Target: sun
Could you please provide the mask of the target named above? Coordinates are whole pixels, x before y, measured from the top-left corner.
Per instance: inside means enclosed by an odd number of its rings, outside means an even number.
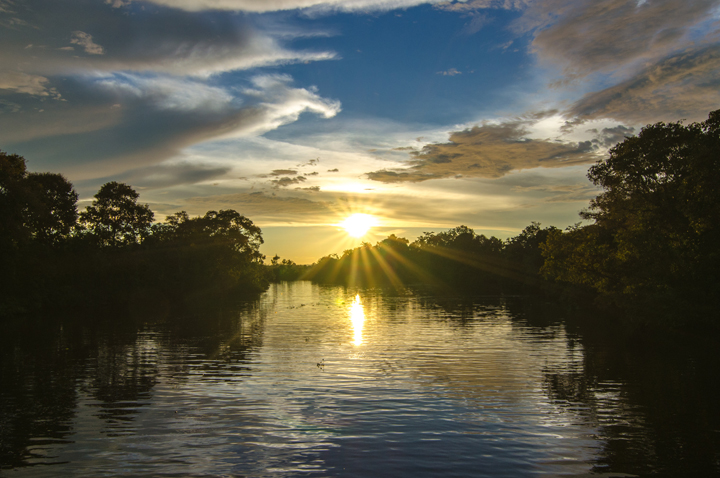
[[[356,213],[351,215],[338,225],[344,229],[351,236],[357,238],[363,237],[371,228],[377,224],[377,219],[371,215],[359,213]]]

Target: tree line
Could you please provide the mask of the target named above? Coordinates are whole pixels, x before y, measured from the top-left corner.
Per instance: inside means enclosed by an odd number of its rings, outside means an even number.
[[[482,294],[536,292],[549,292],[588,301],[642,318],[676,321],[692,320],[714,324],[720,305],[720,110],[710,112],[707,121],[685,125],[681,122],[648,125],[636,136],[627,138],[612,148],[607,157],[589,168],[588,179],[603,190],[580,215],[586,224],[579,223],[564,230],[533,223],[515,237],[505,240],[478,234],[463,225],[442,233],[426,233],[413,242],[393,235],[375,245],[365,244],[342,254],[323,257],[307,274],[317,282],[369,286],[427,284],[457,291],[467,290]]]
[[[203,296],[240,295],[262,291],[270,281],[303,279],[354,286],[391,286],[426,285],[455,293],[506,294],[548,292],[586,300],[641,316],[660,318],[695,317],[714,323],[720,300],[720,110],[711,112],[707,121],[685,125],[681,122],[652,124],[610,149],[608,157],[589,168],[588,178],[603,190],[579,216],[586,221],[562,230],[534,222],[508,241],[479,234],[463,225],[440,233],[425,233],[413,242],[392,235],[374,245],[368,243],[339,255],[328,255],[309,267],[275,256],[267,267],[259,248],[263,242],[261,229],[234,210],[210,211],[196,218],[180,211],[157,224],[148,205],[138,203],[139,194],[126,184],[113,182],[103,185],[88,208],[78,213],[78,196],[71,183],[60,174],[28,172],[24,157],[0,152],[0,315],[57,304],[129,304],[162,298],[169,301]]]
[[[468,292],[488,295],[533,292],[544,285],[540,273],[543,263],[541,247],[551,233],[558,230],[554,227],[542,228],[540,223],[533,222],[517,236],[504,241],[495,237],[487,237],[464,225],[440,233],[426,232],[411,243],[408,239],[392,235],[374,245],[366,243],[359,247],[347,250],[341,255],[331,255],[323,257],[307,272],[306,277],[320,283],[338,283],[351,286],[372,287],[383,287],[430,286],[442,292]]]
[[[116,182],[103,184],[90,206],[80,213],[77,207],[78,195],[69,181],[61,174],[27,172],[25,157],[0,151],[0,216],[3,226],[0,231],[0,315],[12,315],[28,311],[59,307],[144,305],[157,300],[174,302],[182,298],[254,295],[267,287],[267,274],[259,248],[263,242],[261,229],[249,219],[233,210],[208,211],[204,216],[192,217],[181,211],[156,224],[149,205],[138,203],[139,194],[127,184]]]

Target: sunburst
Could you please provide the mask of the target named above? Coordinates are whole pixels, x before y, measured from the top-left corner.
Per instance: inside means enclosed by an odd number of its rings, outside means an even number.
[[[366,235],[372,227],[376,226],[378,222],[374,216],[362,213],[356,213],[349,216],[342,222],[338,225],[344,229],[351,237],[360,238]]]

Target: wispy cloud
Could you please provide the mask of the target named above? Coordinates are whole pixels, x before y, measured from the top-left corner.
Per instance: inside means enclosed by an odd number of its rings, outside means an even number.
[[[191,80],[159,77],[147,78],[123,74],[64,82],[69,101],[55,106],[45,113],[34,110],[18,114],[0,116],[0,140],[6,148],[12,147],[30,157],[39,157],[38,164],[50,164],[84,176],[117,173],[143,165],[156,164],[179,153],[182,148],[220,137],[238,137],[259,135],[295,120],[304,112],[312,112],[329,118],[340,110],[339,102],[322,98],[314,91],[293,87],[289,76],[263,76],[255,78],[239,98],[226,89],[213,87]],[[46,113],[55,121],[44,121]],[[58,115],[65,119],[64,123],[57,121]],[[90,119],[98,117],[97,124]]]
[[[662,58],[672,52],[681,50],[697,41],[697,26],[709,20],[718,3],[714,0],[698,0],[690,1],[660,0],[641,3],[624,0],[540,0],[531,3],[514,26],[517,32],[534,32],[532,47],[541,61],[562,66],[567,74],[586,75],[595,72],[617,73],[619,68]]]
[[[0,54],[0,64],[5,68],[22,63],[25,72],[47,76],[81,71],[130,72],[151,72],[184,76],[206,77],[215,74],[264,66],[335,59],[336,53],[329,51],[289,50],[273,34],[265,32],[245,19],[215,12],[199,15],[187,11],[148,6],[162,11],[146,11],[141,15],[128,15],[125,11],[104,3],[90,0],[75,0],[71,2],[52,0],[29,0],[18,6],[15,15],[25,19],[26,26],[17,28],[13,36],[4,42]],[[68,43],[82,47],[87,55],[73,55],[67,48]],[[27,55],[25,49],[30,44],[43,46],[33,49],[33,55]]]
[[[453,76],[462,74],[462,72],[457,70],[456,68],[450,68],[449,70],[441,71],[437,72],[437,74],[445,76]]]
[[[327,202],[316,201],[294,196],[281,196],[259,192],[245,193],[206,196],[189,198],[186,202],[190,209],[201,211],[209,209],[225,209],[229,208],[237,210],[250,217],[262,217],[265,222],[273,220],[289,222],[300,222],[310,220],[318,220],[325,222],[331,209]]]
[[[586,94],[568,110],[568,114],[581,119],[612,118],[622,121],[642,124],[659,121],[674,121],[681,118],[693,121],[701,120],[707,117],[707,111],[720,105],[720,44],[701,48],[691,49],[664,59],[644,69],[629,79],[618,84],[602,90]]]
[[[268,12],[288,10],[309,9],[315,12],[342,11],[385,11],[428,3],[438,3],[444,0],[148,0],[153,3],[191,11],[210,10],[222,10],[256,12]]]

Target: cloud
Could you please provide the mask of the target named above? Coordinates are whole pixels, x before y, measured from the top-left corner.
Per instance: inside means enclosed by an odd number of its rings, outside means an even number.
[[[675,121],[681,118],[693,121],[706,119],[708,111],[717,108],[720,103],[720,45],[711,45],[678,53],[646,68],[628,80],[599,91],[588,93],[570,107],[566,114],[582,119],[607,118],[638,124],[661,121]]]
[[[603,128],[597,138],[592,141],[606,148],[611,147],[629,137],[634,135],[635,128],[620,125],[610,128]]]
[[[370,172],[367,175],[369,179],[388,183],[407,182],[417,182],[433,179],[460,177],[500,178],[512,171],[536,168],[554,168],[593,162],[598,159],[597,146],[588,141],[573,143],[560,142],[546,139],[531,139],[527,137],[528,133],[527,126],[531,125],[533,120],[520,119],[497,124],[486,124],[450,134],[449,142],[428,144],[420,151],[410,153],[413,158],[409,163],[410,167]]]
[[[302,113],[307,112],[315,113],[325,118],[331,118],[341,111],[341,106],[339,101],[325,99],[320,97],[315,89],[291,88],[292,78],[286,75],[263,75],[252,78],[254,88],[244,89],[244,94],[260,101],[258,106],[266,111],[266,123],[258,125],[256,132],[258,134],[275,129],[283,125],[296,121]]]
[[[0,90],[7,90],[11,92],[44,97],[52,97],[58,99],[62,98],[56,88],[48,87],[49,80],[42,76],[36,75],[32,75],[17,71],[0,71]]]
[[[295,184],[299,184],[307,180],[304,176],[297,176],[295,177],[284,177],[270,181],[274,186],[276,188],[281,188],[290,186]]]
[[[103,178],[104,182],[112,180],[125,182],[139,188],[164,188],[187,184],[197,184],[226,176],[232,170],[226,166],[216,166],[204,164],[194,164],[187,162],[179,162],[177,163],[161,164],[143,168],[139,168],[128,171],[120,175],[115,175],[111,177]],[[94,185],[99,181],[94,180],[90,182]]]
[[[695,42],[698,26],[713,17],[712,12],[717,6],[717,0],[697,0],[691,1],[657,0],[640,3],[626,0],[539,0],[529,4],[514,27],[517,33],[534,32],[532,48],[542,62],[563,66],[566,74],[582,76],[597,72],[613,73],[623,66],[643,63],[667,56],[671,52],[683,49]]]
[[[436,8],[447,11],[466,13],[470,13],[486,9],[496,9],[517,10],[522,8],[529,4],[531,0],[473,0],[452,3],[454,2],[445,1],[435,6]]]
[[[530,176],[524,178],[520,181],[515,180],[516,184],[511,187],[512,190],[520,194],[531,194],[541,196],[544,203],[580,202],[586,203],[598,195],[598,190],[588,182],[581,184],[575,183],[563,184],[562,182],[549,184],[547,180],[543,178],[535,178]]]
[[[438,3],[444,0],[148,0],[153,3],[189,11],[212,10],[222,10],[256,12],[269,12],[286,10],[309,9],[314,12],[353,11],[386,11],[401,8],[405,8],[428,3]]]
[[[295,175],[299,174],[296,170],[288,169],[277,169],[272,171],[269,175],[272,176]]]
[[[79,45],[83,47],[86,53],[94,55],[102,55],[104,52],[103,47],[93,42],[92,37],[93,36],[81,31],[75,31],[71,40],[70,43]]]
[[[249,69],[255,67],[324,60],[336,58],[336,53],[328,51],[294,51],[286,48],[270,33],[264,32],[246,18],[219,12],[207,12],[201,15],[191,12],[148,5],[130,12],[96,0],[28,0],[17,5],[15,15],[23,19],[25,26],[16,26],[12,35],[3,40],[3,47],[0,51],[0,64],[5,70],[22,63],[24,72],[46,76],[81,72],[151,72],[184,76],[206,77],[223,72]],[[67,48],[68,42],[83,48],[88,55],[74,55]],[[29,44],[36,45],[29,56],[25,49]]]
[[[221,111],[232,107],[232,103],[235,97],[223,88],[211,86],[197,80],[160,76],[154,76],[150,77],[132,74],[116,73],[112,75],[91,77],[87,80],[99,87],[107,90],[118,96],[140,100],[145,100],[157,109],[183,111]]]
[[[470,14],[470,20],[463,28],[462,32],[467,35],[472,35],[480,31],[480,30],[491,22],[491,18],[487,15],[474,13],[476,14]]]
[[[159,163],[175,155],[184,147],[221,137],[256,136],[293,121],[306,111],[329,117],[341,109],[338,102],[321,98],[315,91],[293,87],[289,76],[255,77],[245,95],[236,99],[230,92],[192,80],[159,77],[147,78],[124,74],[67,80],[62,84],[68,101],[48,105],[48,110],[42,113],[31,109],[18,113],[0,115],[0,144],[33,160],[34,167],[60,169],[74,178],[97,177]]]
[[[234,209],[246,216],[254,219],[259,218],[266,220],[271,219],[290,222],[300,222],[309,218],[321,218],[327,221],[327,217],[333,212],[327,203],[296,197],[285,197],[265,194],[261,192],[253,193],[240,193],[190,198],[186,201],[190,207],[197,210],[218,209]]]
[[[441,71],[437,72],[437,74],[445,76],[453,76],[462,74],[463,73],[454,68],[450,68],[450,69],[445,71]]]

